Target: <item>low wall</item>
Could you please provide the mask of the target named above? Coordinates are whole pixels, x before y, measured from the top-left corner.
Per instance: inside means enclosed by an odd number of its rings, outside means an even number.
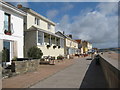
[[[117,69],[119,68],[117,68],[110,63],[106,60],[105,59],[104,57],[100,56],[100,65],[101,65],[105,76],[109,86],[109,88],[120,88],[120,70]]]
[[[14,61],[15,65],[15,70],[16,74],[21,74],[22,73],[29,72],[37,70],[40,60],[27,60],[23,61]],[[14,70],[14,67],[13,68]]]

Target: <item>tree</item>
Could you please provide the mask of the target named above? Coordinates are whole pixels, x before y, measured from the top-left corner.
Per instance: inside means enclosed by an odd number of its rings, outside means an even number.
[[[42,52],[38,47],[34,46],[32,47],[28,50],[28,54],[27,52],[29,58],[40,59],[42,57],[43,53]]]

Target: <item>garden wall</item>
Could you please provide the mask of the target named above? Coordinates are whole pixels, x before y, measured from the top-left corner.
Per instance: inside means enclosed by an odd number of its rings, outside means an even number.
[[[37,60],[32,60],[18,61],[13,61],[15,62],[15,70],[16,74],[20,74],[33,71],[37,70],[40,60],[39,60],[35,59]],[[12,68],[13,70],[14,68],[14,67]],[[13,66],[14,66],[14,65],[13,64]]]

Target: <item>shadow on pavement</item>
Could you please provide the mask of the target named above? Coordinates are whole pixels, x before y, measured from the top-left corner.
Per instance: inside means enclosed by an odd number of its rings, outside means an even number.
[[[95,62],[95,60],[93,60],[90,65],[85,75],[81,85],[80,88],[108,88],[108,87],[104,74],[100,65],[96,65]]]

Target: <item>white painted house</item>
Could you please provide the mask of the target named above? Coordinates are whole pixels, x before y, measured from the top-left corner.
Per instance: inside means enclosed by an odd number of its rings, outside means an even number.
[[[23,10],[27,13],[27,16],[24,18],[25,22],[25,35],[24,33],[25,37],[25,55],[27,58],[27,53],[30,48],[34,46],[36,46],[42,50],[43,54],[43,56],[51,56],[56,57],[60,55],[64,55],[64,38],[61,37],[55,34],[55,23],[48,19],[36,12],[29,8],[22,7],[22,5],[18,5],[18,9],[19,8]],[[48,46],[50,47],[47,47]]]
[[[22,11],[10,4],[3,1],[0,1],[0,51],[1,53],[3,49],[6,49],[8,53],[7,58],[7,64],[11,64],[11,61],[13,57],[23,58],[24,56],[23,48],[24,44],[24,26],[23,28],[24,22],[23,18],[26,14],[26,13]]]

